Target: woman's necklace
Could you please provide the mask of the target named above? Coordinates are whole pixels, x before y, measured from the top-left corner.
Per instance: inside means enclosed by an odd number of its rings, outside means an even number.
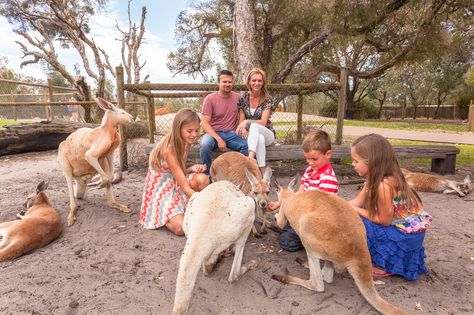
[[[249,98],[249,104],[250,108],[256,108],[259,104],[260,99],[260,95],[256,96],[250,95]]]

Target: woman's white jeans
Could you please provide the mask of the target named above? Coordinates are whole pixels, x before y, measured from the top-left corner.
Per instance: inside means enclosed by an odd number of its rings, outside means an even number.
[[[250,126],[247,140],[248,146],[249,151],[253,151],[256,153],[256,157],[257,163],[259,167],[264,167],[266,160],[266,147],[274,142],[275,138],[273,131],[257,123],[252,123]]]

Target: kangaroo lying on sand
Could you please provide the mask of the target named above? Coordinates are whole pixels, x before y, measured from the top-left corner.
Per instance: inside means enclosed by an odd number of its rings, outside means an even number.
[[[2,237],[0,244],[0,261],[12,260],[28,252],[46,245],[55,239],[61,234],[62,226],[60,218],[58,214],[52,207],[44,191],[48,185],[43,180],[37,187],[35,194],[28,196],[24,204],[26,211],[25,215],[19,214],[17,216],[20,220],[5,222],[0,224],[0,237]]]
[[[365,228],[357,213],[348,202],[338,197],[322,191],[310,191],[294,193],[293,189],[296,179],[295,177],[290,183],[288,188],[279,187],[278,197],[281,205],[279,212],[276,216],[278,225],[283,229],[287,220],[299,236],[307,253],[310,276],[310,280],[305,280],[289,275],[273,275],[272,278],[281,282],[289,284],[296,284],[318,292],[324,292],[324,281],[332,283],[335,268],[339,273],[347,268],[364,298],[378,311],[383,314],[408,314],[407,312],[392,305],[379,296],[374,286],[372,275],[372,266],[370,254],[367,245]],[[324,266],[321,271],[320,260],[325,260]]]
[[[199,192],[194,193],[188,203],[183,223],[183,227],[187,240],[180,260],[173,311],[172,315],[184,314],[188,308],[198,272],[201,266],[205,275],[209,274],[213,269],[219,258],[221,253],[232,245],[235,245],[235,252],[230,274],[228,280],[233,283],[249,270],[257,266],[257,261],[253,260],[242,266],[243,252],[247,238],[252,228],[255,217],[255,204],[252,198],[244,195],[237,187],[228,181],[220,181],[211,184]]]
[[[219,156],[212,162],[210,170],[210,175],[213,182],[224,180],[229,181],[240,188],[245,195],[253,197],[257,205],[256,212],[256,219],[262,222],[259,232],[255,226],[252,227],[253,236],[257,237],[266,233],[266,225],[267,221],[265,217],[267,213],[264,209],[267,208],[269,202],[270,184],[272,173],[271,167],[266,167],[263,176],[263,178],[255,159],[250,158],[238,152],[230,151]]]
[[[101,177],[101,183],[98,188],[106,187],[107,191],[107,204],[111,207],[118,209],[123,212],[130,212],[130,209],[124,205],[116,201],[112,191],[113,171],[113,152],[119,146],[121,139],[117,129],[118,125],[125,125],[133,122],[133,117],[122,109],[116,107],[111,103],[97,97],[96,102],[105,112],[100,126],[94,129],[88,128],[80,128],[69,135],[64,141],[60,143],[58,151],[58,160],[68,185],[70,204],[70,211],[67,220],[67,225],[71,226],[76,219],[77,205],[76,198],[83,198],[88,184],[94,175],[99,174]]]
[[[467,175],[462,183],[433,175],[424,173],[412,172],[406,169],[402,169],[402,171],[408,184],[413,187],[416,191],[425,192],[432,192],[448,194],[453,193],[457,193],[461,197],[463,197],[470,193],[473,189],[469,175]]]

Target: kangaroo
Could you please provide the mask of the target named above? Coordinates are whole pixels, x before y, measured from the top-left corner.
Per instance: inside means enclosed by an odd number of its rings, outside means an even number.
[[[318,292],[324,292],[324,281],[332,284],[334,271],[341,272],[347,268],[364,298],[378,311],[383,314],[410,314],[405,311],[392,305],[380,297],[374,286],[372,275],[372,266],[370,254],[367,245],[365,228],[359,217],[350,204],[341,198],[322,191],[294,192],[295,176],[287,188],[278,187],[278,197],[281,205],[279,211],[276,215],[278,227],[283,228],[288,220],[301,239],[307,255],[310,274],[310,280],[305,280],[291,275],[273,275],[272,279],[288,284],[296,284]],[[326,260],[321,271],[320,260]]]
[[[28,196],[24,204],[26,211],[24,214],[18,214],[17,216],[20,220],[5,222],[0,224],[0,237],[2,237],[0,244],[0,261],[12,260],[24,254],[46,245],[55,239],[61,234],[62,228],[61,220],[59,215],[53,208],[44,192],[47,188],[48,184],[43,181],[38,184],[36,189],[36,193]]]
[[[128,207],[116,201],[114,196],[112,187],[113,175],[113,154],[115,149],[119,146],[121,139],[119,134],[116,129],[118,125],[127,125],[133,121],[133,117],[128,113],[122,109],[115,107],[112,103],[100,98],[96,98],[96,102],[105,112],[100,126],[93,129],[89,128],[80,128],[69,135],[64,141],[60,143],[58,150],[58,162],[60,165],[67,182],[70,202],[70,211],[67,218],[67,226],[73,225],[76,219],[77,207],[77,203],[76,198],[83,198],[85,194],[88,184],[95,174],[99,174],[101,178],[101,182],[98,188],[106,187],[107,191],[107,204],[112,207],[126,213],[131,211]]]
[[[257,205],[256,212],[256,219],[263,221],[259,232],[254,225],[252,229],[254,237],[259,237],[266,232],[266,227],[267,221],[265,217],[267,213],[264,209],[268,206],[270,189],[270,183],[272,172],[271,167],[266,167],[263,176],[255,160],[235,151],[230,151],[221,155],[214,160],[210,169],[210,175],[213,182],[224,180],[228,180],[240,188],[245,195],[253,197]]]
[[[246,241],[253,225],[255,214],[255,204],[252,198],[244,195],[235,185],[228,181],[219,181],[209,185],[200,192],[194,193],[188,203],[183,223],[183,227],[187,240],[180,261],[176,287],[173,315],[184,314],[188,308],[198,272],[201,265],[205,276],[210,273],[219,259],[221,253],[232,245],[235,245],[235,253],[228,281],[233,282],[237,280],[250,269],[254,268],[258,265],[258,261],[252,260],[242,266],[243,253]]]
[[[457,193],[461,198],[467,195],[473,190],[471,182],[469,175],[466,176],[463,182],[459,182],[452,180],[450,180],[430,174],[414,172],[402,168],[402,171],[408,184],[417,191],[424,192],[432,192],[448,194],[453,193]]]

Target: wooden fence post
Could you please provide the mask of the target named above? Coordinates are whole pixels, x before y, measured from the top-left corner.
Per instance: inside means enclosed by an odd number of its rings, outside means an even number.
[[[16,105],[13,105],[13,120],[16,121],[17,119],[17,109]],[[15,101],[15,97],[12,92],[11,97],[11,102],[14,103]]]
[[[337,121],[336,133],[336,137],[335,144],[338,145],[342,144],[343,132],[343,126],[346,107],[347,99],[347,86],[348,72],[346,68],[341,68],[340,75],[340,79],[339,79],[341,87],[340,88],[338,100]]]
[[[53,100],[53,96],[52,79],[50,78],[49,77],[47,81],[48,85],[48,95],[47,100],[48,98],[48,103],[54,101]],[[50,105],[48,104],[47,104],[45,108],[48,122],[53,120],[52,109]]]
[[[127,143],[127,138],[125,126],[121,125],[119,128],[119,133],[121,137],[120,150],[119,148],[120,168],[123,172],[128,169]],[[117,100],[117,104],[119,108],[123,109],[125,108],[124,86],[124,82],[123,69],[120,65],[115,68],[116,74]]]
[[[299,142],[302,138],[303,122],[303,96],[300,92],[300,94],[298,94],[297,113],[297,139]]]
[[[468,117],[468,130],[470,131],[474,131],[474,103],[471,99],[469,110]]]
[[[148,119],[149,137],[149,142],[151,143],[155,143],[154,138],[154,134],[156,130],[156,125],[154,111],[154,100],[151,96],[147,98],[147,115]]]

